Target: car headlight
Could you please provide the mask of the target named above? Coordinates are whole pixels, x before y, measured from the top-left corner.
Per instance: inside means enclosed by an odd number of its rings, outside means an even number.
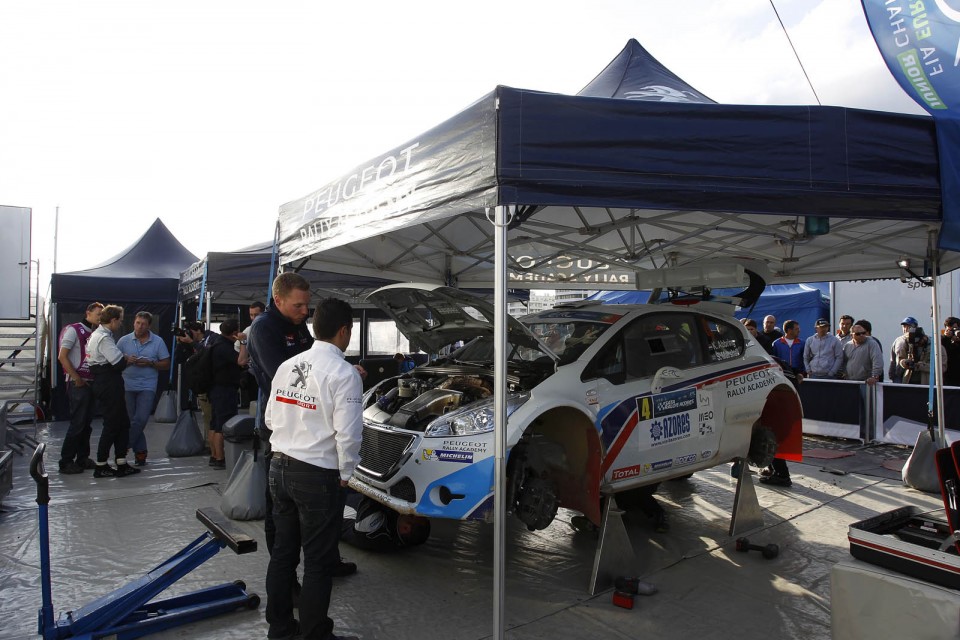
[[[437,419],[428,426],[424,433],[424,437],[441,437],[474,435],[492,431],[495,427],[494,420],[494,400],[492,396],[463,410],[450,413]],[[507,416],[509,417],[512,413],[529,399],[529,394],[525,393],[512,396],[507,400]]]

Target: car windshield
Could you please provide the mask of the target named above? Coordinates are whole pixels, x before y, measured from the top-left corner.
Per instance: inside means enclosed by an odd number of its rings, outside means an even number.
[[[523,322],[528,328],[535,335],[560,358],[560,364],[567,364],[574,361],[610,327],[611,323],[591,321],[583,319],[552,319],[548,322],[535,318]]]

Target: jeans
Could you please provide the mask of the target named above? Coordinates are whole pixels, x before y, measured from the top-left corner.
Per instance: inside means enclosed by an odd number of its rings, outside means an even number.
[[[127,412],[130,423],[129,442],[134,452],[147,452],[147,443],[144,431],[146,425],[152,412],[155,396],[155,390],[141,391],[135,391],[125,390],[125,400]]]
[[[60,462],[64,464],[73,461],[83,464],[90,455],[90,438],[92,431],[91,424],[95,405],[91,381],[87,381],[83,386],[78,386],[72,382],[67,383],[70,413],[70,424],[62,446]]]
[[[343,513],[343,501],[338,470],[324,469],[275,453],[271,461],[269,483],[273,501],[273,518],[276,529],[274,542],[266,576],[268,637],[277,638],[293,634],[296,629],[293,612],[292,589],[302,548],[304,560],[304,573],[301,594],[300,627],[303,638],[325,640],[332,637],[333,622],[328,613],[332,589],[331,569],[339,563],[338,543]]]

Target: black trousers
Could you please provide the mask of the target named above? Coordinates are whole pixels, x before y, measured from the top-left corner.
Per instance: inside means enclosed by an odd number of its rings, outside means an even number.
[[[120,459],[125,458],[128,451],[130,423],[125,402],[125,391],[123,379],[120,372],[105,368],[97,367],[94,373],[92,388],[95,396],[100,405],[103,416],[103,426],[97,450],[97,463],[104,463],[108,461],[110,449],[114,448],[115,458]]]
[[[86,382],[83,386],[79,386],[71,381],[67,383],[70,412],[70,425],[63,442],[60,461],[61,465],[74,461],[82,465],[90,455],[90,447],[91,423],[94,411],[94,398],[90,380]]]

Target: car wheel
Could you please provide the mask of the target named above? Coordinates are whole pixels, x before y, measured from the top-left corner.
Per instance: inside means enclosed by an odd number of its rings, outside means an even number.
[[[776,453],[778,445],[775,434],[768,428],[761,426],[754,430],[751,439],[747,457],[750,463],[761,468],[769,466],[772,462]]]

